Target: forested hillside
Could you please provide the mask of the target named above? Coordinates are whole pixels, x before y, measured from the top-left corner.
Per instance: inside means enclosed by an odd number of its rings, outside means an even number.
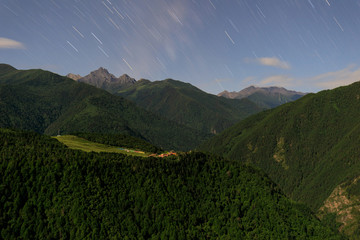
[[[68,78],[49,72],[41,70],[18,70],[6,64],[0,64],[0,127],[6,127],[32,130],[50,135],[62,134],[75,132],[120,133],[134,136],[148,141],[164,149],[185,150],[191,149],[210,136],[194,129],[176,123],[155,115],[138,107],[133,103],[119,96],[115,96],[105,91],[86,84],[76,82]]]
[[[170,79],[165,79],[167,80],[150,82],[149,80],[140,80],[133,85],[118,92],[118,94],[136,103],[147,110],[155,113],[172,121],[179,123],[206,133],[218,133],[231,126],[238,121],[246,117],[265,109],[246,99],[228,99],[210,94],[204,92],[188,83]]]
[[[360,126],[359,122],[360,116],[360,83],[356,82],[352,85],[305,96],[297,101],[254,115],[230,128],[203,145],[201,149],[221,155],[231,159],[238,160],[261,168],[284,190],[287,195],[310,206],[313,211],[319,211],[319,215],[323,216],[328,213],[337,214],[336,218],[342,225],[340,229],[355,239],[359,239],[360,233],[360,185],[358,181],[360,174]]]
[[[179,157],[166,159],[129,157],[119,154],[104,154],[88,153],[68,149],[54,139],[29,132],[17,132],[9,130],[0,130],[0,198],[1,204],[0,219],[1,239],[77,239],[81,238],[104,239],[241,239],[343,239],[338,234],[322,224],[304,205],[293,202],[286,198],[275,184],[265,174],[243,165],[237,161],[227,161],[199,153],[186,154]]]

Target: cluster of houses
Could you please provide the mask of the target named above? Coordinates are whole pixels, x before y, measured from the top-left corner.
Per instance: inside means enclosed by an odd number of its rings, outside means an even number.
[[[148,156],[150,157],[158,157],[162,158],[172,156],[177,156],[177,153],[173,151],[169,151],[171,152],[164,153],[157,155],[159,154],[152,154]],[[117,148],[120,150],[128,152],[135,153],[145,154],[145,152],[136,150],[132,150],[124,148]]]
[[[154,154],[148,155],[151,157],[162,157],[160,158],[172,156],[177,156],[177,153],[172,151],[169,152],[160,154],[161,155]]]

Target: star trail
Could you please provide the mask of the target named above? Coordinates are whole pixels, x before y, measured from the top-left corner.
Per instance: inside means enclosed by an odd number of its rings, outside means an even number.
[[[190,83],[210,93],[217,93],[223,90],[237,91],[250,85],[263,86],[281,86],[299,91],[314,92],[348,84],[360,80],[360,27],[360,1],[310,0],[235,0],[228,1],[214,0],[81,0],[0,0],[0,62],[10,64],[19,69],[40,68],[64,75],[71,72],[83,76],[100,67],[104,67],[117,76],[125,73],[137,79],[161,80],[171,78]]]

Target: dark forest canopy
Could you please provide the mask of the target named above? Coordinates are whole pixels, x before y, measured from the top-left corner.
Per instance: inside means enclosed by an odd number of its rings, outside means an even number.
[[[238,160],[263,169],[281,188],[292,199],[306,203],[316,213],[327,205],[328,211],[337,214],[337,220],[343,224],[342,231],[356,239],[360,239],[360,184],[357,184],[360,171],[360,126],[359,122],[360,116],[360,81],[347,86],[320,92],[316,94],[309,94],[294,102],[252,116],[226,130],[203,145],[200,149],[220,155],[229,159]],[[337,190],[344,193],[333,195]],[[337,195],[338,199],[330,196]]]
[[[215,239],[219,238],[236,239],[342,239],[339,235],[321,223],[304,205],[296,203],[286,198],[275,184],[264,174],[240,163],[227,161],[200,153],[185,154],[177,158],[160,159],[154,158],[139,158],[116,154],[99,154],[70,150],[54,139],[29,132],[17,132],[9,130],[0,130],[0,166],[1,182],[0,186],[1,206],[0,219],[1,237],[5,239],[21,238],[28,239],[65,239],[84,238],[107,239],[111,238],[126,239],[162,239],[166,238],[181,239]]]

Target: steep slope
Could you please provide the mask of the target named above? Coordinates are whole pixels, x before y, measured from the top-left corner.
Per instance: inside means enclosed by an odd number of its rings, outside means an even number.
[[[199,153],[194,153],[180,156],[178,160],[166,159],[127,157],[121,154],[102,154],[88,153],[68,149],[54,139],[28,132],[22,133],[0,129],[0,217],[1,238],[6,239],[343,239],[339,234],[324,226],[304,205],[288,200],[270,179],[263,174],[239,163],[226,161]]]
[[[165,149],[188,150],[194,147],[208,136],[194,130],[159,117],[140,108],[126,99],[109,93],[86,84],[76,82],[70,79],[43,70],[31,70],[23,71],[12,69],[0,73],[0,127],[7,127],[34,130],[38,132],[52,135],[60,133],[82,132],[115,133],[124,133],[139,137]],[[2,69],[8,69],[3,65]]]
[[[188,83],[183,82],[170,79],[152,82],[146,80],[141,80],[132,86],[117,93],[126,98],[135,102],[140,106],[152,112],[176,122],[201,131],[207,133],[218,133],[229,127],[239,120],[262,110],[258,106],[246,99],[241,100],[221,98],[211,94],[206,93]]]
[[[360,175],[360,122],[360,81],[351,85],[314,94],[309,94],[294,102],[252,116],[232,127],[203,145],[202,149],[222,155],[232,159],[239,159],[244,162],[260,167],[292,198],[306,203],[315,211],[322,207],[325,201],[335,189],[347,182],[355,181]],[[359,206],[360,202],[360,185],[356,184],[352,195],[353,203]],[[359,226],[346,234],[359,237]],[[360,214],[355,214],[356,222],[360,221]]]
[[[257,87],[251,86],[238,92],[233,92],[223,91],[217,95],[227,98],[234,99],[240,99],[247,98],[255,103],[259,106],[266,108],[273,108],[288,102],[294,101],[307,94],[305,93],[288,90],[284,88],[278,87],[267,87],[269,88],[261,87]]]
[[[99,69],[92,72],[86,76],[79,79],[77,81],[86,83],[105,90],[111,93],[115,93],[122,89],[126,88],[133,85],[136,81],[136,80],[132,78],[125,74],[117,78],[112,74],[109,73],[107,69],[100,67]]]

